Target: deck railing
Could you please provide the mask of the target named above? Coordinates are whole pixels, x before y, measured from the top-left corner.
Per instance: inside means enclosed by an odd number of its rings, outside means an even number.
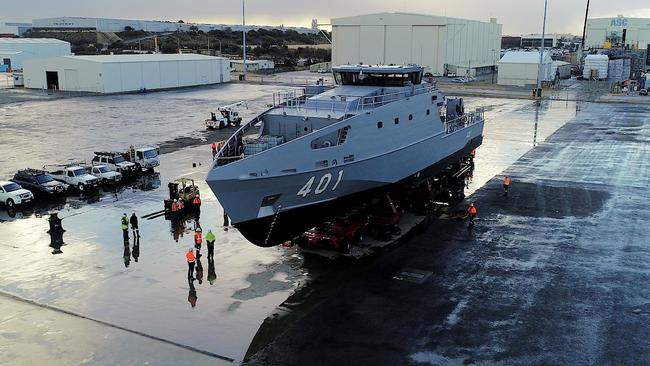
[[[330,100],[310,100],[310,104],[309,108],[305,108],[306,101],[311,95],[306,94],[304,89],[299,89],[274,93],[273,98],[273,106],[277,106],[287,110],[291,110],[295,112],[302,112],[306,115],[308,111],[328,111],[332,113],[339,111],[345,115],[349,112],[354,113],[358,113],[417,95],[428,93],[436,89],[435,86],[428,84],[421,84],[399,92],[367,96],[351,95],[341,94]]]
[[[445,132],[447,134],[449,134],[464,128],[472,125],[476,123],[484,121],[484,108],[478,108],[473,112],[467,113],[455,119],[447,121],[443,121],[446,119],[442,116]]]
[[[218,152],[215,158],[215,165],[220,166],[228,164],[234,161],[239,160],[244,158],[244,145],[243,138],[251,128],[261,121],[259,116],[241,126],[223,145],[223,147]]]

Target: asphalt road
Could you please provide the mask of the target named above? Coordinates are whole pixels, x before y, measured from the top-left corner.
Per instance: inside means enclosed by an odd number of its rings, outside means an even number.
[[[650,108],[617,104],[583,104],[575,118],[517,161],[504,172],[513,178],[510,196],[502,196],[502,175],[493,178],[470,198],[478,206],[479,216],[475,229],[469,230],[466,222],[441,218],[420,235],[387,255],[360,264],[346,276],[343,267],[337,274],[338,286],[283,334],[249,361],[250,365],[455,365],[465,364],[542,365],[645,365],[650,358],[650,252],[647,230],[650,175]]]

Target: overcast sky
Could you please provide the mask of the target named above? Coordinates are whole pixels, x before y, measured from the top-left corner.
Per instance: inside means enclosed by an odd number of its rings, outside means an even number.
[[[301,0],[246,0],[247,23],[275,25],[279,24],[309,26],[312,18],[317,18],[320,23],[329,23],[330,18],[387,11],[408,12],[452,16],[486,21],[491,17],[496,17],[503,26],[503,34],[540,33],[544,0]],[[241,0],[112,0],[108,1],[92,0],[23,0],[8,2],[1,7],[0,20],[16,21],[59,16],[80,16],[136,19],[179,20],[200,22],[241,23]],[[547,31],[554,33],[568,33],[581,34],[586,0],[549,0]],[[629,17],[650,17],[650,0],[591,0],[590,17],[607,17],[622,14]]]

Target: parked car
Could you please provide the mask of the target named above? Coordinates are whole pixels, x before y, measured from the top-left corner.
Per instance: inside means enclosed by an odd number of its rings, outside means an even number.
[[[60,167],[59,169],[47,172],[49,176],[56,180],[67,184],[75,188],[82,193],[90,189],[95,189],[99,187],[99,178],[87,173],[86,169],[80,166],[68,166],[66,167]]]
[[[648,90],[646,89],[642,89],[639,91],[639,95],[642,96],[648,96]]]
[[[130,162],[125,159],[120,153],[112,152],[95,152],[95,155],[92,160],[92,165],[105,165],[111,168],[121,174],[126,178],[134,176],[138,173],[138,169],[135,163]]]
[[[21,205],[33,201],[34,195],[30,191],[23,188],[18,184],[10,181],[0,181],[0,202],[4,203],[8,208],[12,208],[16,205]]]
[[[100,165],[94,165],[88,168],[90,174],[96,177],[100,180],[101,184],[114,184],[119,183],[122,179],[122,175],[106,165]]]
[[[41,195],[44,197],[50,197],[63,196],[67,189],[66,184],[59,182],[55,180],[42,170],[27,169],[17,171],[16,173],[11,181],[20,185],[29,190],[36,195]]]

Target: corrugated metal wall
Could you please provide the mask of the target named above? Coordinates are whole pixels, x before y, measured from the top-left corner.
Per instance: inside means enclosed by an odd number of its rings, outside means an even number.
[[[481,66],[494,65],[498,59],[501,35],[501,24],[481,22],[440,17],[388,13],[346,18],[333,19],[333,65],[362,63],[371,64],[401,64],[416,63],[425,66],[429,71],[444,73],[446,64],[463,65]]]

